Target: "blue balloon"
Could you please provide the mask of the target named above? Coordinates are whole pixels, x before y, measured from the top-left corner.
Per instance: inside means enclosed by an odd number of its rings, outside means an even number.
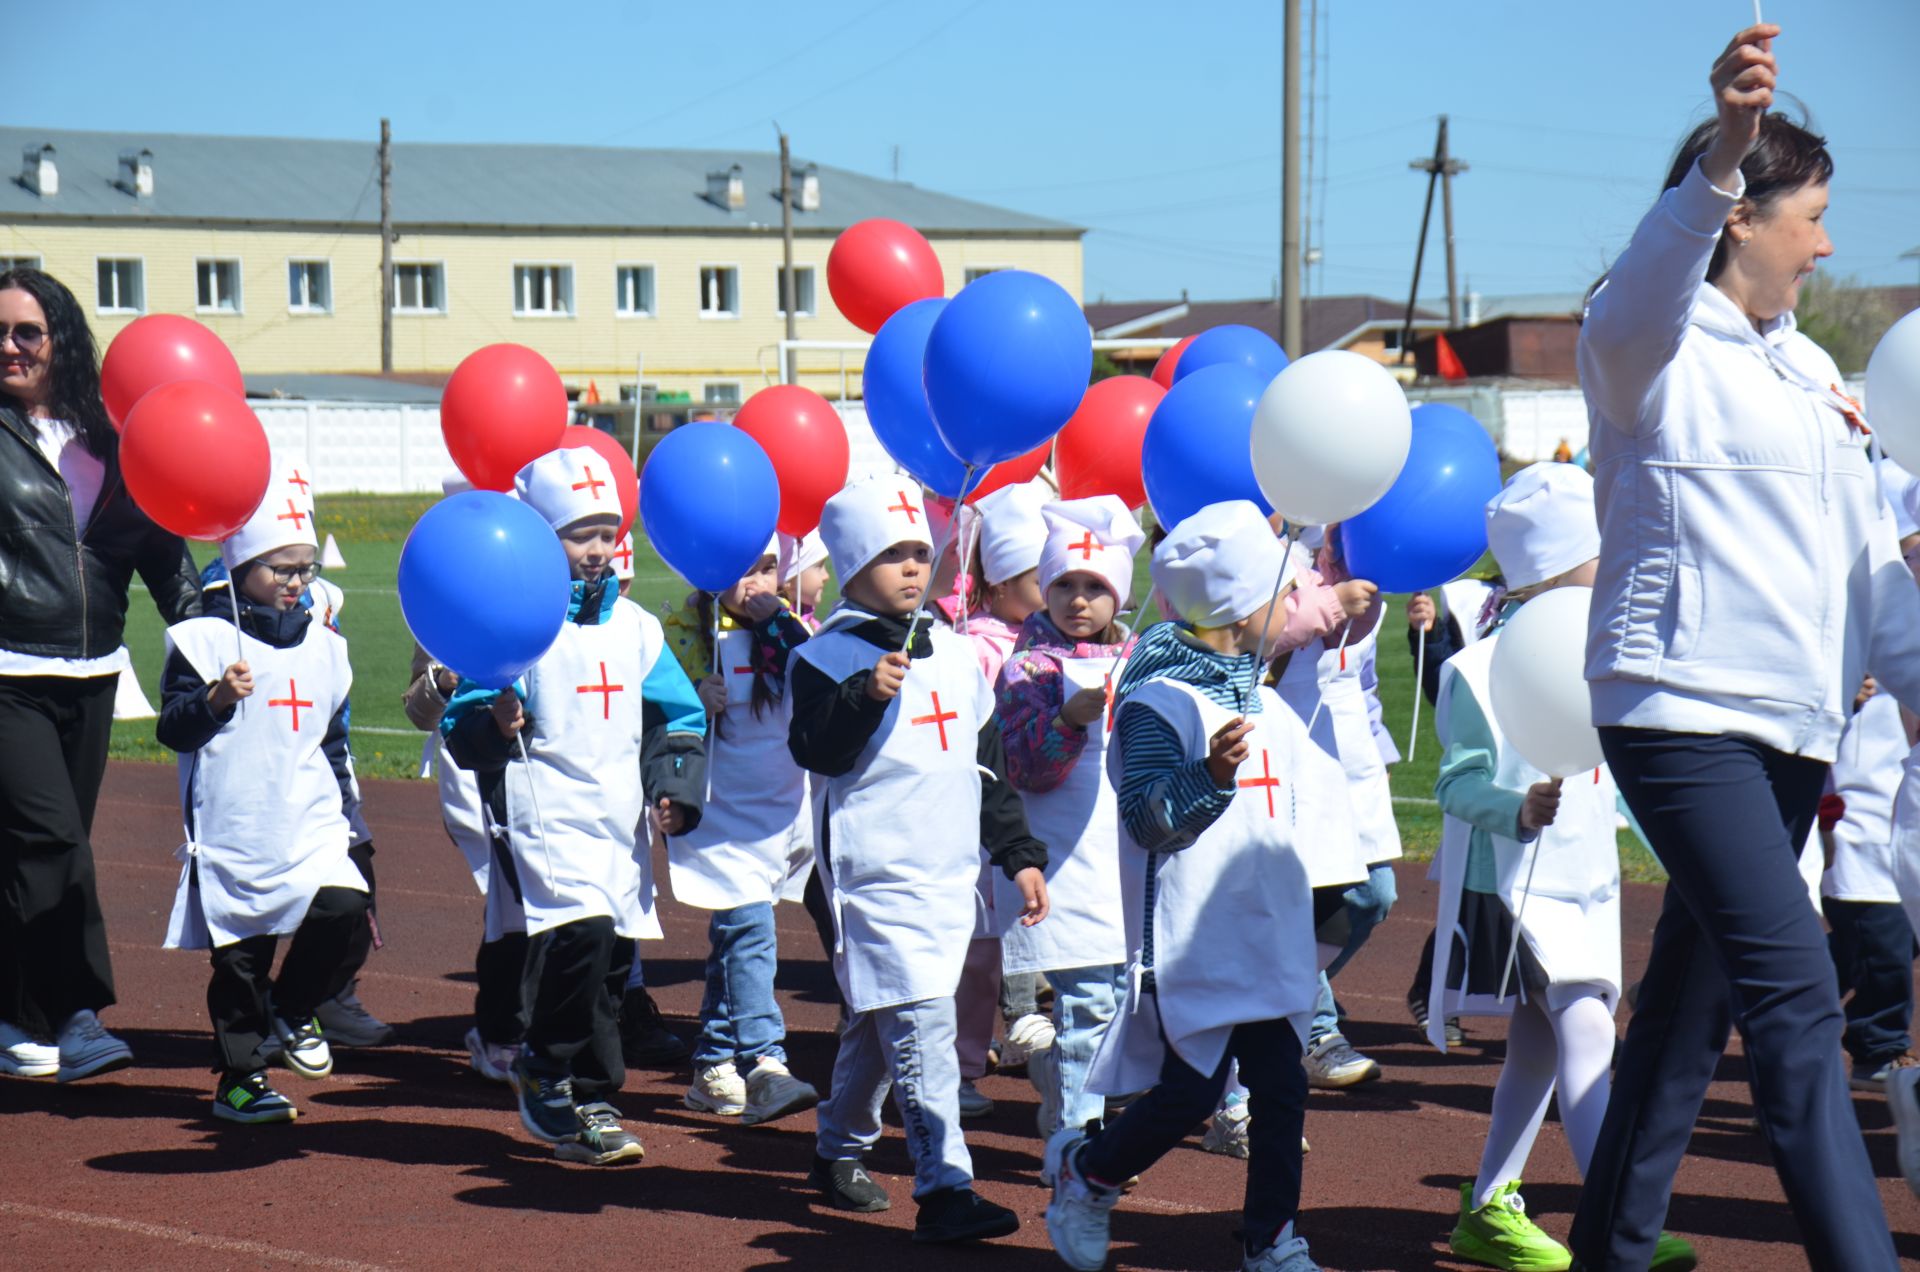
[[[924,377],[926,395],[941,442],[958,460],[979,470],[1031,452],[1057,433],[1074,414],[1089,386],[1092,366],[1092,336],[1084,313],[1070,295],[1054,281],[1022,270],[999,270],[976,279],[951,300],[935,322],[926,347]]]
[[[1179,379],[1156,407],[1145,434],[1142,450],[1142,472],[1146,490],[1158,524],[1168,529],[1208,504],[1243,499],[1253,502],[1270,515],[1272,510],[1255,477],[1251,459],[1251,428],[1255,407],[1266,385],[1243,367],[1221,364]]]
[[[537,662],[553,644],[566,620],[571,591],[570,567],[558,537],[538,511],[510,496],[492,491],[468,491],[451,496],[427,509],[410,531],[399,559],[397,587],[404,618],[413,636],[435,661],[490,689],[505,688]]]
[[[1579,452],[1573,456],[1572,463],[1576,466],[1585,470],[1591,474],[1593,470],[1590,448],[1583,446]]]
[[[868,418],[877,439],[889,455],[924,486],[950,499],[959,496],[967,469],[946,447],[936,430],[923,379],[927,344],[936,321],[950,302],[938,297],[918,300],[896,311],[881,327],[867,352],[863,373],[863,395]]]
[[[1196,337],[1184,352],[1176,365],[1173,378],[1176,383],[1187,376],[1210,366],[1234,365],[1243,367],[1258,378],[1264,387],[1289,364],[1289,357],[1270,336],[1252,327],[1240,324],[1227,324],[1207,330]]]
[[[1353,577],[1373,581],[1385,592],[1402,593],[1431,589],[1456,578],[1474,566],[1487,550],[1486,505],[1503,486],[1499,457],[1491,437],[1473,416],[1453,406],[1431,403],[1414,407],[1411,413],[1411,441],[1406,463],[1393,485],[1372,507],[1341,524],[1340,539],[1348,571]]]
[[[640,475],[640,512],[646,535],[665,562],[698,589],[716,593],[734,585],[765,553],[779,514],[778,480],[771,459],[750,435],[731,425],[704,420],[675,428],[654,447]]]

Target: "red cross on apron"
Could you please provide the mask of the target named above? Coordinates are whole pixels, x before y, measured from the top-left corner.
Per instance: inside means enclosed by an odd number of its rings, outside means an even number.
[[[1236,784],[1238,788],[1265,788],[1265,792],[1270,820],[1276,816],[1274,792],[1281,784],[1280,779],[1272,775],[1270,769],[1270,754],[1263,749],[1262,754],[1263,777],[1239,780]]]
[[[580,694],[599,693],[603,698],[603,720],[610,720],[610,703],[612,693],[624,691],[624,685],[609,683],[605,662],[601,661],[599,665],[601,680],[599,684],[576,686],[576,692]]]
[[[911,718],[910,723],[913,727],[932,723],[938,727],[942,752],[949,749],[945,722],[959,718],[956,713],[942,711],[937,691],[931,694],[933,714]]]
[[[292,729],[297,732],[300,728],[299,712],[302,707],[311,708],[315,705],[313,701],[300,699],[297,690],[297,681],[290,678],[289,683],[288,698],[268,700],[268,707],[287,706],[291,711]]]

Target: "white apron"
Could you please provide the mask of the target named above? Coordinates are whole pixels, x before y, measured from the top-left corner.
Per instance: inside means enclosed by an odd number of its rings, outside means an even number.
[[[1029,928],[1018,923],[1024,905],[1018,890],[1002,871],[994,870],[995,910],[1003,946],[1003,970],[1009,975],[1125,964],[1129,952],[1121,896],[1117,796],[1105,769],[1112,725],[1111,708],[1087,728],[1087,740],[1077,761],[1059,786],[1047,792],[1022,792],[1031,834],[1048,846],[1047,889],[1053,904],[1046,920]],[[1124,666],[1111,657],[1061,659],[1063,701],[1088,688],[1105,689],[1110,696]]]
[[[843,995],[853,1013],[954,995],[976,922],[981,775],[976,762],[978,732],[993,711],[993,696],[966,637],[935,627],[931,656],[913,659],[903,686],[849,772],[832,778],[814,774],[812,792],[819,870],[829,895],[837,932],[833,964]],[[874,665],[884,651],[830,622],[794,654],[837,682]],[[843,610],[842,623],[858,623],[864,616]]]
[[[1920,746],[1915,746],[1904,760],[1903,773],[1894,804],[1891,853],[1893,877],[1900,900],[1916,932],[1920,932]]]
[[[452,842],[462,855],[477,888],[483,895],[487,892],[491,860],[491,850],[477,783],[473,774],[461,769],[446,752],[442,736],[436,728],[427,734],[423,743],[420,776],[434,778],[439,790],[442,821]]]
[[[1368,635],[1342,649],[1321,649],[1317,662],[1304,657],[1313,647],[1295,652],[1294,661],[1303,665],[1297,674],[1291,662],[1278,688],[1304,720],[1311,717],[1315,690],[1325,704],[1313,737],[1324,748],[1330,738],[1333,752],[1345,775],[1359,849],[1366,866],[1398,859],[1403,850],[1393,810],[1389,775],[1374,733],[1367,695],[1361,676],[1363,662],[1376,653],[1379,634],[1387,616],[1385,611]]]
[[[1845,818],[1834,827],[1834,863],[1824,873],[1821,894],[1840,900],[1862,902],[1895,902],[1900,899],[1893,864],[1894,803],[1909,750],[1897,700],[1883,691],[1867,701],[1851,719],[1840,741],[1830,776],[1836,793],[1846,802]]]
[[[1455,618],[1464,647],[1473,645],[1480,639],[1478,626],[1481,613],[1494,589],[1491,584],[1479,579],[1459,579],[1442,585],[1438,590],[1443,603],[1442,622],[1449,613]]]
[[[226,725],[199,751],[177,757],[187,840],[177,852],[182,864],[165,943],[166,948],[218,948],[253,936],[290,934],[299,926],[316,891],[329,885],[367,891],[366,883],[347,855],[350,834],[338,781],[321,746],[329,725],[348,695],[352,677],[345,644],[337,634],[311,621],[300,644],[282,650],[243,633],[237,653],[232,622],[203,616],[167,629],[167,653],[179,652],[209,684],[239,655],[249,663],[256,689]]]
[[[1359,807],[1341,750],[1351,748],[1341,733],[1353,726],[1334,710],[1357,706],[1366,749],[1383,776],[1357,676],[1358,663],[1350,646],[1346,657],[1353,670],[1352,680],[1342,680],[1339,653],[1316,642],[1293,652],[1278,680],[1277,693],[1286,710],[1298,719],[1303,736],[1326,687],[1332,687],[1334,696],[1320,712],[1311,733],[1311,744],[1295,748],[1290,771],[1296,805],[1295,822],[1301,829],[1298,851],[1306,865],[1310,882],[1317,889],[1366,881],[1373,848],[1361,832],[1356,813]],[[1398,853],[1397,829],[1393,834],[1394,852]],[[1391,826],[1390,803],[1385,812]],[[1351,703],[1344,695],[1351,689]]]
[[[675,899],[701,909],[724,910],[747,904],[777,902],[796,867],[791,858],[797,841],[804,842],[806,784],[787,747],[792,705],[785,694],[755,717],[751,702],[754,675],[749,666],[754,634],[748,630],[723,632],[720,641],[721,667],[727,689],[727,710],[709,730],[707,746],[708,787],[702,820],[693,832],[668,840],[669,877]]]
[[[1557,819],[1531,844],[1494,834],[1499,895],[1509,914],[1519,915],[1523,939],[1547,975],[1549,1004],[1554,1006],[1558,986],[1600,984],[1610,1007],[1618,1001],[1621,987],[1620,882],[1616,829],[1617,787],[1605,766],[1565,779]],[[1459,1014],[1510,1015],[1513,1002],[1522,992],[1516,967],[1504,1005],[1489,995],[1463,995],[1447,989],[1473,827],[1448,815],[1441,840],[1437,933],[1429,1009],[1429,1040],[1445,1051],[1444,1020]],[[1452,693],[1470,692],[1483,713],[1497,745],[1495,783],[1503,789],[1522,792],[1548,777],[1505,744],[1490,708],[1489,670],[1498,641],[1497,631],[1459,652],[1443,666],[1435,722],[1444,727]],[[1440,737],[1444,749],[1452,740]]]
[[[503,775],[511,852],[519,882],[527,932],[535,935],[566,923],[597,916],[612,917],[617,935],[633,939],[660,935],[653,909],[650,854],[645,828],[640,762],[643,727],[641,684],[665,648],[659,622],[623,597],[601,623],[585,626],[569,621],[543,658],[522,679],[531,727],[521,733],[531,762],[521,762],[517,745]],[[490,894],[489,934],[494,926]]]
[[[1113,1095],[1146,1089],[1158,1083],[1167,1046],[1198,1072],[1211,1075],[1222,1061],[1232,1029],[1237,1024],[1285,1018],[1306,1045],[1318,990],[1312,894],[1304,862],[1295,849],[1295,805],[1283,775],[1291,773],[1290,752],[1312,747],[1299,724],[1274,691],[1260,687],[1261,711],[1248,715],[1250,758],[1238,769],[1236,795],[1222,815],[1187,848],[1151,859],[1122,832],[1121,875],[1130,964],[1128,1000],[1102,1038],[1089,1071],[1088,1090]],[[1190,761],[1205,758],[1210,737],[1235,715],[1184,684],[1157,678],[1134,689],[1118,712],[1152,710],[1176,728]],[[1147,872],[1153,869],[1153,994],[1142,989]],[[1116,790],[1123,778],[1118,747],[1106,753],[1110,776]]]

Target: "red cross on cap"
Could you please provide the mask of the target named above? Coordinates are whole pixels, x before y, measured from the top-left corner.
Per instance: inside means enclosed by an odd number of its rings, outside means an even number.
[[[900,503],[887,508],[886,512],[900,512],[906,516],[910,525],[917,525],[917,517],[920,511],[912,505],[906,491],[897,492]]]
[[[1090,562],[1095,551],[1103,549],[1105,545],[1097,542],[1089,529],[1080,542],[1070,544],[1067,549],[1070,553],[1076,551],[1081,553],[1083,557],[1083,562]]]
[[[304,521],[309,515],[298,508],[290,496],[287,500],[287,511],[276,516],[276,520],[286,521],[290,520],[294,522],[296,531],[304,530]]]
[[[310,496],[310,484],[296,466],[287,480],[287,484],[299,486],[302,490],[304,497]]]
[[[597,502],[601,497],[601,489],[607,485],[606,481],[595,478],[590,465],[582,464],[582,480],[571,485],[573,490],[590,489],[590,497]]]

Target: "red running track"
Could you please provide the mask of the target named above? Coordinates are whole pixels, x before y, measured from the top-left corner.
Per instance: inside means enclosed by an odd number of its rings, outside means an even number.
[[[0,1267],[26,1269],[125,1267],[508,1268],[629,1264],[655,1269],[846,1268],[909,1258],[917,1268],[1060,1268],[1045,1241],[1032,1090],[1022,1077],[993,1076],[981,1084],[1000,1108],[968,1131],[982,1193],[1020,1211],[1022,1231],[987,1251],[912,1247],[909,1165],[897,1131],[883,1141],[872,1162],[895,1207],[883,1216],[849,1216],[815,1206],[802,1180],[812,1149],[812,1114],[753,1129],[683,1108],[684,1074],[630,1073],[622,1105],[648,1150],[642,1165],[604,1169],[560,1165],[520,1130],[506,1090],[471,1073],[462,1046],[482,904],[439,824],[430,783],[368,783],[386,948],[373,955],[361,995],[402,1033],[394,1048],[339,1055],[332,1080],[277,1079],[302,1107],[296,1125],[247,1129],[210,1120],[204,954],[162,951],[179,835],[172,767],[118,763],[110,771],[96,826],[96,848],[121,1000],[105,1017],[136,1049],[138,1066],[82,1084],[0,1080]],[[1498,1024],[1469,1022],[1470,1045],[1443,1057],[1415,1036],[1401,1000],[1434,906],[1432,889],[1416,866],[1401,872],[1402,907],[1339,981],[1353,1043],[1383,1063],[1384,1078],[1352,1091],[1312,1095],[1302,1231],[1327,1269],[1458,1268],[1444,1256],[1460,1181],[1474,1171],[1499,1061]],[[1803,1268],[1794,1225],[1753,1128],[1737,1053],[1725,1062],[1678,1182],[1670,1225],[1697,1242],[1706,1269]],[[1200,1152],[1194,1140],[1152,1170],[1114,1216],[1116,1267],[1162,1269],[1236,1268],[1235,1231],[1244,1165]],[[805,913],[780,906],[781,985],[796,1073],[823,1086],[830,1068],[835,1014],[829,977]],[[666,941],[647,946],[646,969],[664,1008],[687,1033],[699,1000],[705,915],[665,902]],[[1904,1259],[1920,1268],[1920,1206],[1898,1179],[1889,1117],[1878,1096],[1854,1100]],[[1547,1231],[1564,1236],[1578,1187],[1563,1135],[1550,1120],[1534,1153],[1527,1201]],[[1625,906],[1629,976],[1644,959],[1658,892],[1634,886]]]

